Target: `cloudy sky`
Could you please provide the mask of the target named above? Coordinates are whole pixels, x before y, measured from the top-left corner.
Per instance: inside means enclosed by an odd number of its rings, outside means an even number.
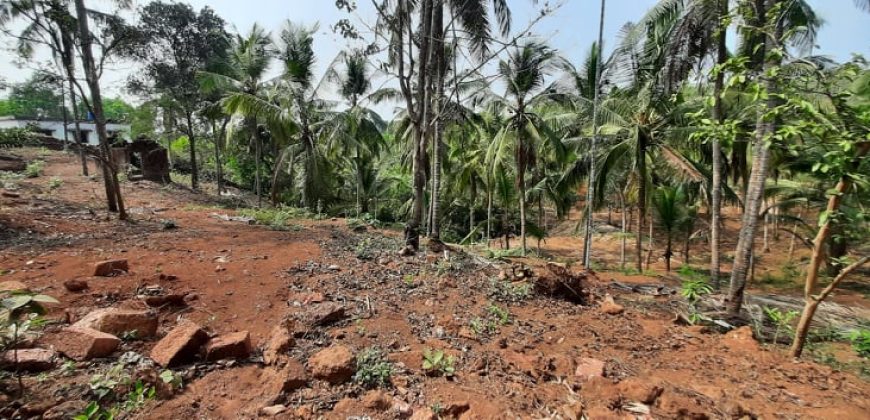
[[[352,16],[337,10],[332,0],[184,0],[198,9],[205,6],[211,7],[229,23],[231,31],[246,32],[256,21],[276,34],[287,19],[311,25],[319,24],[315,44],[318,60],[318,71],[322,73],[324,69],[341,50],[348,46],[348,42],[331,30],[331,26],[340,19],[348,17],[356,24],[364,36],[369,36],[363,23],[374,22],[375,13],[370,0],[356,0],[360,7]],[[513,28],[518,31],[527,27],[530,21],[536,17],[542,4],[562,5],[555,14],[539,22],[534,28],[534,34],[548,42],[574,63],[579,63],[597,34],[599,0],[541,0],[535,7],[530,0],[509,0],[513,13]],[[816,51],[840,61],[848,60],[854,52],[870,57],[870,14],[857,10],[852,0],[808,0],[826,23],[821,30],[817,43],[819,47]],[[605,45],[612,45],[620,28],[625,22],[637,20],[656,0],[608,0],[605,26]],[[7,82],[23,81],[35,68],[47,62],[45,53],[26,64],[17,63],[14,52],[9,50],[12,42],[5,38],[0,43],[4,48],[0,53],[0,75]],[[120,95],[132,100],[124,91],[125,80],[130,73],[136,71],[136,63],[119,63],[104,76],[105,89],[110,96]],[[138,6],[146,2],[138,0]]]

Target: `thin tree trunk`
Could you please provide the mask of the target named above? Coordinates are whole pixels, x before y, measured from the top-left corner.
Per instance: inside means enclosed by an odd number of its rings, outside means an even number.
[[[86,148],[86,144],[83,140],[80,124],[80,118],[78,110],[78,105],[76,99],[74,85],[72,79],[69,82],[69,90],[71,101],[71,106],[73,110],[73,115],[75,131],[74,137],[78,146],[82,169],[82,176],[89,176]]]
[[[734,257],[730,282],[730,288],[727,304],[727,311],[732,316],[738,316],[742,307],[750,262],[759,219],[758,215],[764,195],[765,186],[770,158],[769,150],[766,144],[769,138],[775,131],[775,122],[762,118],[766,111],[775,108],[778,104],[775,95],[777,89],[776,82],[773,78],[765,77],[764,84],[768,94],[768,98],[765,103],[764,110],[760,111],[757,123],[755,144],[753,148],[753,161],[750,178],[747,187],[742,227],[738,237],[738,242]],[[775,24],[775,30],[773,34],[765,36],[765,44],[762,50],[766,52],[778,46],[783,34],[783,26],[779,18]],[[766,0],[765,4],[759,12],[759,18],[766,24],[767,19],[766,14],[767,10],[771,10],[775,4],[782,0]],[[760,74],[764,75],[772,68],[780,65],[780,59],[774,57],[766,60]]]
[[[196,141],[193,124],[193,119],[192,112],[187,111],[185,116],[187,127],[187,133],[189,144],[189,149],[191,168],[191,185],[192,189],[196,190],[199,188],[197,159],[196,152]]]
[[[226,134],[226,128],[230,119],[225,117],[222,122],[219,137],[215,139],[215,145],[217,178],[218,196],[220,197],[224,190],[223,170],[222,159],[222,147]]]
[[[762,250],[763,253],[770,253],[770,235],[769,231],[770,223],[770,214],[769,210],[764,212],[764,215],[762,221],[763,225],[763,229],[762,242],[763,243]],[[768,200],[764,199],[763,202],[766,207],[768,206]]]
[[[261,169],[262,153],[261,140],[259,134],[255,128],[254,134],[255,150],[255,187],[257,199],[257,206],[260,207],[262,206],[262,190]]]
[[[855,263],[843,269],[831,283],[816,298],[812,294],[818,284],[820,267],[825,259],[825,246],[831,234],[835,216],[839,211],[844,195],[853,182],[848,176],[842,176],[835,187],[835,193],[829,195],[826,211],[827,217],[817,233],[814,242],[812,256],[807,271],[804,288],[805,307],[796,330],[791,350],[791,357],[800,357],[804,347],[811,322],[818,305],[832,292],[847,275],[868,261],[868,257],[864,257]],[[855,166],[870,150],[870,142],[866,142],[856,151]]]
[[[95,119],[96,130],[98,135],[105,164],[104,181],[106,185],[107,203],[110,211],[117,211],[121,220],[126,220],[127,216],[117,176],[117,171],[109,145],[102,99],[92,48],[91,33],[89,29],[87,11],[83,0],[75,0],[76,10],[80,35],[82,40],[81,44],[82,60],[88,85],[90,89],[92,106]]]
[[[671,268],[672,244],[672,232],[667,232],[667,238],[665,256],[665,260],[666,272],[670,274]]]
[[[800,219],[802,219],[803,215],[804,208],[802,207],[798,211],[797,220],[794,224],[789,246],[787,259],[789,262],[793,261],[796,240],[799,224]]]
[[[527,252],[526,229],[526,218],[525,181],[524,170],[519,168],[518,173],[517,184],[519,193],[520,215],[520,228],[522,256],[525,256]]]
[[[723,169],[722,154],[720,140],[716,135],[712,137],[712,176],[710,213],[711,217],[711,249],[710,272],[711,280],[715,289],[720,289],[720,270],[721,266],[720,257],[720,240],[722,177]],[[723,65],[727,60],[727,24],[724,19],[728,14],[728,0],[717,0],[718,10],[717,17],[719,25],[717,37],[717,65]],[[714,84],[714,95],[713,118],[718,124],[722,124],[725,119],[721,95],[724,89],[724,71],[716,73]],[[688,257],[686,257],[686,264],[688,264]]]

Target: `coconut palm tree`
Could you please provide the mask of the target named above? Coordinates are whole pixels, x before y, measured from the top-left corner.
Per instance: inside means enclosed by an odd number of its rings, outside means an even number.
[[[274,51],[270,33],[255,23],[245,36],[237,35],[232,40],[228,62],[222,66],[221,72],[214,72],[204,71],[199,74],[200,85],[205,93],[222,93],[225,98],[238,93],[244,93],[254,96],[262,95],[269,82],[264,79],[274,55]],[[238,127],[231,131],[238,137],[246,139],[249,147],[254,149],[256,171],[255,172],[255,190],[260,204],[262,190],[261,184],[262,145],[257,133],[257,115],[249,115],[241,119]],[[219,160],[217,164],[219,168],[222,164]],[[220,149],[216,142],[217,152]],[[227,130],[221,130],[224,134]]]
[[[226,110],[250,117],[255,116],[263,123],[258,130],[262,136],[268,134],[275,143],[283,145],[273,171],[273,191],[278,188],[279,176],[282,172],[288,174],[291,182],[295,181],[297,165],[301,165],[302,204],[310,210],[315,210],[318,204],[328,197],[328,181],[323,172],[329,167],[317,142],[326,104],[317,97],[317,88],[314,84],[313,70],[315,62],[313,47],[313,35],[317,27],[306,27],[287,21],[279,36],[279,46],[277,55],[284,67],[281,77],[271,81],[263,95],[256,95],[246,92],[237,92],[226,98]]]
[[[560,138],[550,133],[543,118],[535,112],[534,106],[548,99],[548,92],[545,88],[544,82],[546,77],[558,68],[561,61],[555,51],[545,44],[534,41],[530,41],[518,46],[510,52],[508,58],[500,62],[498,68],[499,75],[507,87],[504,97],[493,95],[494,105],[507,115],[508,121],[498,134],[494,142],[500,148],[508,147],[513,151],[516,174],[515,184],[519,198],[521,247],[523,255],[527,252],[526,229],[526,172],[536,164],[539,147],[545,144],[551,146],[555,153],[564,154],[565,150]]]
[[[353,168],[355,175],[356,214],[369,213],[369,202],[375,192],[372,188],[376,185],[374,163],[386,145],[383,133],[387,125],[376,112],[360,103],[375,100],[384,95],[384,91],[370,92],[371,85],[366,56],[360,50],[348,53],[343,51],[335,61],[344,64],[340,70],[334,65],[330,67],[325,76],[326,80],[338,85],[340,94],[351,107],[343,111],[334,113],[327,118],[328,122],[324,123],[326,147],[336,153],[333,157],[345,157]]]
[[[673,254],[673,241],[676,234],[683,225],[688,216],[688,211],[685,205],[686,195],[682,186],[673,186],[665,185],[657,188],[654,192],[652,200],[659,225],[666,235],[665,264],[667,273],[671,271],[671,258]]]

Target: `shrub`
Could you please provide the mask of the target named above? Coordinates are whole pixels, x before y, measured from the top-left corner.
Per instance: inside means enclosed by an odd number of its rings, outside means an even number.
[[[34,178],[38,177],[42,175],[44,170],[44,162],[39,160],[31,162],[27,164],[25,171],[25,176],[28,178]]]
[[[870,358],[870,330],[866,329],[861,329],[851,332],[848,337],[852,344],[854,351],[860,356],[864,358]]]
[[[368,388],[381,387],[387,387],[390,383],[390,377],[392,374],[392,365],[385,357],[380,349],[373,347],[365,349],[357,355],[357,370],[354,376],[354,381],[359,383]]]
[[[422,366],[424,371],[428,374],[436,376],[452,377],[455,373],[455,368],[454,366],[455,360],[454,356],[446,355],[443,350],[437,350],[425,349],[423,355],[423,362]]]

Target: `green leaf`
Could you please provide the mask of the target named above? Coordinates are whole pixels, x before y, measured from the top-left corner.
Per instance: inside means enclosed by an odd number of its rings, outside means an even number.
[[[32,296],[32,300],[35,302],[46,303],[52,303],[59,304],[60,302],[51,296],[39,294],[40,295],[36,295]]]

